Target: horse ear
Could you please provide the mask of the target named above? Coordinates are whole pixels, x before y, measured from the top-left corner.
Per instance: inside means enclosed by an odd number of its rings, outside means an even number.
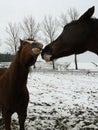
[[[79,21],[83,21],[88,19],[91,18],[92,14],[93,15],[95,8],[94,6],[90,8],[79,18]]]
[[[23,46],[23,40],[20,39],[20,46]]]

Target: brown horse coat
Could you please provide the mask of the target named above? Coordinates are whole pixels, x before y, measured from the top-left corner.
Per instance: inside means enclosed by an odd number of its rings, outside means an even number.
[[[1,77],[3,73],[4,75],[4,72],[8,69],[6,68],[0,68],[0,75]]]
[[[29,100],[29,95],[26,84],[27,84],[27,80],[30,66],[34,64],[35,63],[37,58],[39,54],[41,49],[42,49],[42,44],[35,42],[32,41],[32,44],[28,42],[30,41],[24,41],[20,40],[21,45],[20,48],[15,57],[9,68],[0,76],[0,105],[2,105],[2,111],[5,124],[6,130],[11,130],[10,124],[11,120],[11,115],[15,112],[17,112],[19,118],[20,130],[24,130],[24,123],[26,118],[27,112],[27,108]],[[33,50],[34,48],[34,52]]]

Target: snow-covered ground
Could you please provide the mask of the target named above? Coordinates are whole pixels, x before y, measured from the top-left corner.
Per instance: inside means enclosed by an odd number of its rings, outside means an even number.
[[[28,113],[26,121],[26,130],[98,130],[98,74],[89,72],[89,74],[84,72],[82,73],[78,71],[76,74],[76,72],[66,71],[48,71],[44,70],[42,71],[33,71],[29,74],[28,79],[28,84],[27,84],[30,95],[30,100],[28,108]],[[18,130],[18,122],[16,114],[14,114],[12,124],[14,124],[13,126],[13,130]],[[2,119],[0,116],[0,130],[3,130]]]

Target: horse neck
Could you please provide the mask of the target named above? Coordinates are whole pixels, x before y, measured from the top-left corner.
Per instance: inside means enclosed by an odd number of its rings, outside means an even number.
[[[23,86],[21,85],[25,86],[27,82],[27,79],[29,71],[29,67],[24,66],[26,65],[21,64],[19,58],[20,60],[20,56],[19,52],[18,52],[15,57],[9,68],[9,73],[11,77],[11,78],[14,82],[14,79],[16,83],[15,84],[19,85]]]

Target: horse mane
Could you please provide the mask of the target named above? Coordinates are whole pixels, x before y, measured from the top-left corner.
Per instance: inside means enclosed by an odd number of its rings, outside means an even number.
[[[28,39],[24,39],[30,41],[35,41],[34,38],[26,38]]]
[[[86,22],[89,22],[91,24],[95,23],[98,29],[98,19],[96,17],[92,17],[88,19],[87,20]],[[67,27],[71,25],[74,25],[78,23],[83,23],[83,21],[80,21],[80,20],[72,20],[70,23],[67,24],[64,26],[64,30]],[[85,22],[85,21],[84,22]]]

